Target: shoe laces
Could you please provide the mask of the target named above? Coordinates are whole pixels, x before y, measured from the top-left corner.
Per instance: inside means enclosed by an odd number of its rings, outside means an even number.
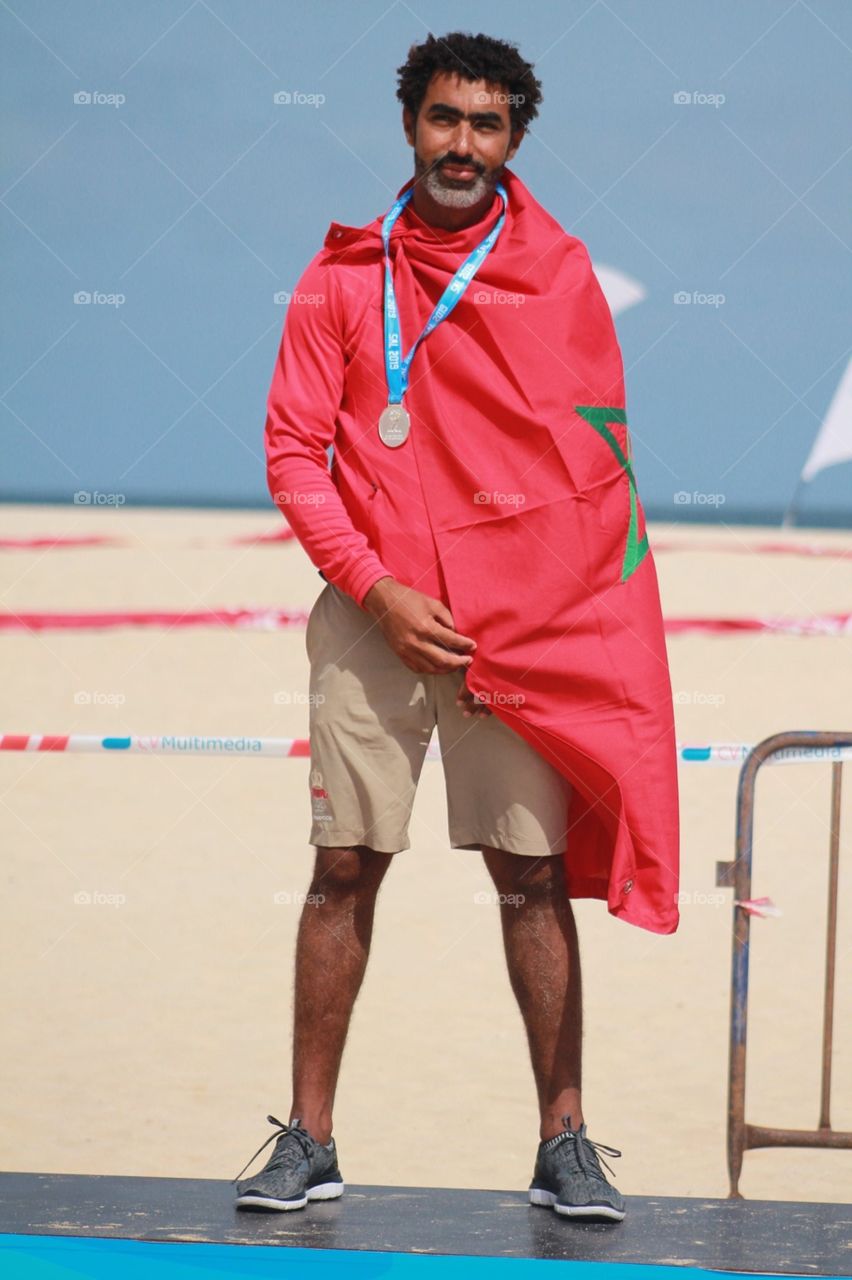
[[[578,1167],[583,1174],[605,1182],[606,1180],[599,1166],[599,1158],[613,1177],[615,1173],[600,1153],[604,1152],[613,1157],[620,1157],[622,1152],[605,1144],[594,1142],[585,1135],[585,1123],[577,1130],[570,1130],[570,1116],[564,1116],[565,1131],[559,1138],[552,1149],[563,1146],[570,1141],[572,1145],[566,1149],[573,1153]]]
[[[293,1165],[300,1158],[298,1154],[299,1148],[309,1160],[316,1145],[315,1140],[302,1128],[297,1120],[292,1124],[285,1124],[271,1115],[267,1115],[267,1120],[278,1127],[257,1150],[233,1181],[235,1184],[258,1155],[276,1138],[280,1143],[276,1148],[266,1167],[271,1170]],[[281,1140],[293,1138],[298,1145]]]

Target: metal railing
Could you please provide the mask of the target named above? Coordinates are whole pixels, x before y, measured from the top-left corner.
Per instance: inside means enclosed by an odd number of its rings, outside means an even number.
[[[783,1129],[751,1124],[745,1120],[745,1089],[749,964],[750,912],[739,904],[751,901],[751,886],[755,789],[758,770],[769,758],[788,749],[815,749],[813,757],[831,759],[831,749],[852,746],[852,732],[790,731],[769,736],[754,747],[742,766],[738,785],[736,829],[736,854],[734,862],[717,862],[716,886],[734,888],[727,1148],[730,1185],[729,1198],[743,1198],[738,1188],[745,1150],[764,1147],[852,1148],[852,1132],[833,1131],[830,1120],[831,1070],[835,980],[842,771],[841,759],[830,760],[832,769],[825,982],[823,1008],[821,1096],[818,1128],[814,1130]]]

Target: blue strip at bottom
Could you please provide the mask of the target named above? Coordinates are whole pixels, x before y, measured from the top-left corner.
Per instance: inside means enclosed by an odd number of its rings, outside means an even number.
[[[371,1280],[384,1276],[395,1280],[493,1280],[545,1280],[560,1270],[572,1280],[674,1280],[706,1280],[710,1277],[742,1277],[743,1273],[685,1267],[548,1260],[412,1254],[354,1250],[327,1250],[280,1246],[252,1246],[199,1243],[156,1242],[65,1236],[0,1235],[0,1273],[7,1280],[111,1280],[120,1275],[123,1280],[195,1280],[222,1277],[250,1280],[281,1280],[282,1274],[304,1280],[328,1280],[345,1275],[347,1280]],[[769,1280],[760,1273],[749,1272],[749,1280]]]

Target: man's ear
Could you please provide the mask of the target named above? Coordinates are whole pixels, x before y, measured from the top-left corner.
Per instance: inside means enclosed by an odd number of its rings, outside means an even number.
[[[403,107],[403,126],[406,139],[409,145],[413,147],[415,143],[415,126],[416,118],[414,114],[408,107]]]
[[[507,152],[506,161],[511,160],[514,156],[519,148],[525,134],[525,128],[521,126],[512,133],[510,145]]]

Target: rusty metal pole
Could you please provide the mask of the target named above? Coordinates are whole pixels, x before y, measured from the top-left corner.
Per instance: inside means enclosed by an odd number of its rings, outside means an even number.
[[[732,960],[730,1026],[728,1117],[727,1147],[730,1189],[728,1198],[742,1198],[738,1188],[745,1146],[745,1083],[749,964],[750,915],[734,904],[732,927]],[[751,871],[753,839],[754,796],[757,765],[755,758],[763,744],[758,744],[748,755],[740,772],[737,800],[735,863],[731,869],[735,901],[751,898]]]
[[[832,778],[830,853],[823,1032],[822,1085],[820,1128],[815,1130],[777,1128],[746,1123],[745,1115],[745,1095],[750,919],[749,911],[735,905],[733,918],[727,1147],[730,1187],[729,1198],[742,1198],[738,1185],[745,1151],[757,1147],[784,1146],[852,1149],[852,1132],[833,1131],[830,1126],[830,1097],[836,950],[842,762],[834,759]],[[717,886],[733,886],[735,902],[751,899],[755,791],[757,771],[768,758],[791,748],[821,749],[852,748],[852,732],[789,731],[772,735],[756,745],[744,760],[738,781],[735,862],[717,862]]]
[[[830,1130],[830,1102],[833,1038],[833,1021],[836,959],[837,919],[837,901],[839,870],[840,817],[843,762],[833,762],[832,769],[830,839],[830,854],[828,887],[826,954],[826,977],[824,999],[821,1096],[819,1126],[820,1130]]]

